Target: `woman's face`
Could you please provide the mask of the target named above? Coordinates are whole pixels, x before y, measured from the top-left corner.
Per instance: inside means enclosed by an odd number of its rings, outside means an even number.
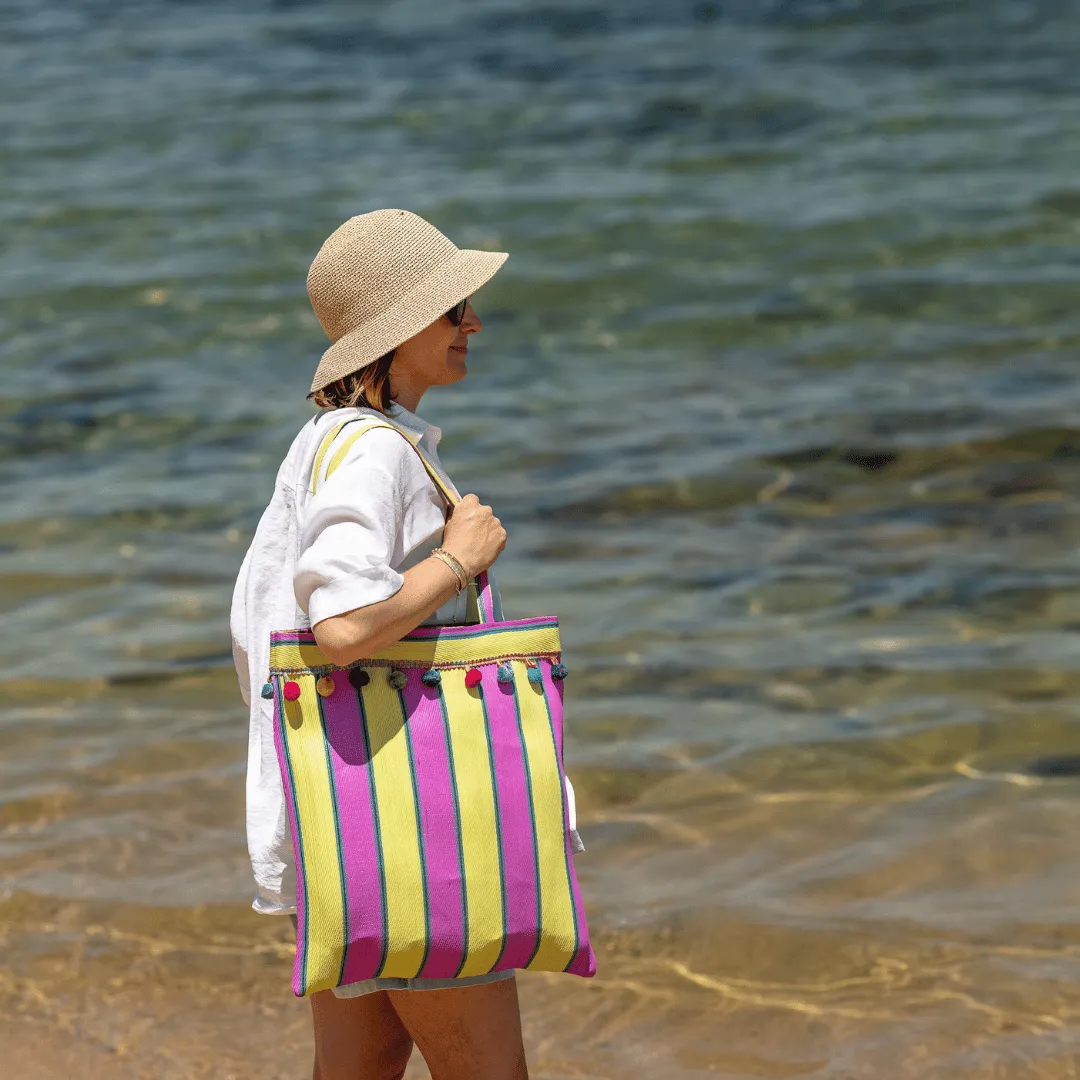
[[[482,323],[469,300],[460,326],[456,326],[444,315],[396,348],[390,371],[391,393],[410,409],[405,397],[418,397],[430,386],[454,383],[465,377],[468,337],[482,329]]]

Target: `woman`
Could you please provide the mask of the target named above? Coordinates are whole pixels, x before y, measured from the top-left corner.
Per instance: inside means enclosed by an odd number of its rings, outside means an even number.
[[[507,534],[491,508],[467,493],[448,517],[444,501],[406,438],[424,455],[455,493],[436,456],[441,431],[415,414],[426,390],[464,379],[469,339],[483,327],[468,297],[499,269],[507,255],[459,249],[428,222],[404,210],[382,210],[350,218],[327,239],[312,264],[307,283],[312,306],[332,343],[318,365],[309,396],[324,410],[302,428],[279,469],[274,492],[242,565],[233,595],[231,622],[234,655],[241,691],[251,711],[247,783],[247,838],[256,886],[255,912],[296,916],[294,855],[273,739],[273,705],[259,693],[267,669],[270,630],[311,625],[319,649],[340,667],[377,652],[422,625],[476,622],[478,613],[467,602],[463,582],[491,566],[504,548]],[[513,970],[450,980],[379,978],[310,994],[315,1044],[314,1080],[377,1080],[402,1076],[415,1042],[436,1080],[515,1080],[527,1076]],[[377,428],[318,458],[324,436],[342,421],[366,416],[388,421],[402,433]],[[312,480],[325,475],[331,455],[336,459],[332,481],[313,487]],[[573,794],[567,783],[573,847],[582,849],[574,827]],[[498,613],[497,589],[489,572]]]

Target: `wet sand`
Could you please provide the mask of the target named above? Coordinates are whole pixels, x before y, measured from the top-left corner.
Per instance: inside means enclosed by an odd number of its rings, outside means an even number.
[[[602,974],[590,982],[567,976],[523,973],[518,977],[532,1077],[661,1078],[959,1078],[1036,1077],[1065,1080],[1077,1077],[1077,1045],[1068,1028],[1080,1011],[1080,997],[1065,978],[1080,960],[1080,932],[1036,944],[1029,928],[1029,944],[948,937],[884,941],[840,924],[830,936],[710,916],[673,933],[606,931],[599,935]],[[52,901],[18,893],[0,904],[6,967],[0,975],[0,1055],[12,1077],[129,1080],[299,1080],[310,1075],[311,1042],[308,1006],[288,990],[292,951],[286,921],[259,917],[240,908],[159,909]],[[1011,964],[1041,967],[1046,980],[1038,999],[1018,980],[1001,977]],[[415,1053],[408,1077],[429,1075]],[[901,1043],[908,1048],[902,1061],[894,1053]]]

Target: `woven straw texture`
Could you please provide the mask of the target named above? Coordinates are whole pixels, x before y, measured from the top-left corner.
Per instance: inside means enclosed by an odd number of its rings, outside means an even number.
[[[307,274],[307,291],[317,318],[333,344],[324,352],[311,385],[311,393],[368,365],[420,331],[489,280],[504,263],[508,253],[461,249],[422,217],[402,209],[383,209],[349,218],[324,241]]]

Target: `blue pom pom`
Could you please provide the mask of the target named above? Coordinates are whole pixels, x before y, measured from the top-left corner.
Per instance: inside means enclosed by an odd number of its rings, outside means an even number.
[[[421,680],[426,686],[433,687],[441,685],[441,674],[439,670],[435,669],[431,669],[422,673]]]
[[[568,673],[567,667],[561,663],[553,665],[551,673],[553,678],[557,680],[561,680],[565,679]]]
[[[268,681],[263,685],[261,693],[263,698],[268,699],[272,698],[274,695],[274,691],[272,683]]]
[[[507,663],[500,663],[497,669],[497,681],[500,683],[509,683],[513,681],[513,669],[511,664]]]
[[[542,670],[539,665],[528,667],[527,672],[529,681],[534,684],[540,684],[542,681]]]

